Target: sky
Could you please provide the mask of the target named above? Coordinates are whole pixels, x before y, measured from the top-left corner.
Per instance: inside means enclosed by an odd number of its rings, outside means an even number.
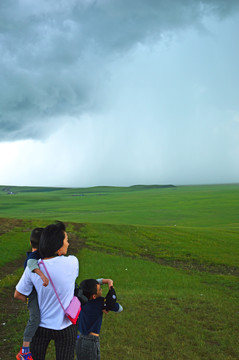
[[[126,186],[137,184],[171,184],[176,185],[234,183],[239,183],[239,44],[239,0],[44,0],[37,2],[27,0],[0,0],[0,185],[75,187],[84,187],[101,185]]]

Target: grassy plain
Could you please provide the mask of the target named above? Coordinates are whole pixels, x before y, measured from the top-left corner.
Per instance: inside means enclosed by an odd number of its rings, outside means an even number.
[[[239,358],[238,342],[239,334],[239,285],[238,281],[239,185],[218,185],[216,186],[199,186],[159,188],[150,187],[73,189],[11,188],[17,194],[9,195],[4,191],[0,191],[0,244],[1,248],[0,265],[1,280],[0,285],[1,304],[2,311],[0,321],[1,346],[4,352],[4,359],[12,359],[19,348],[28,314],[25,307],[12,298],[13,288],[21,275],[25,252],[29,249],[28,240],[32,227],[43,226],[56,219],[67,221],[70,243],[69,253],[74,253],[80,261],[79,281],[87,277],[113,277],[118,295],[118,299],[125,309],[120,315],[110,314],[104,318],[101,333],[101,345],[102,359],[111,359],[113,353],[115,359],[136,359],[183,360],[188,359],[205,360],[235,360]],[[48,360],[54,360],[54,351],[52,346],[47,355]]]
[[[24,219],[41,219],[54,220],[58,218],[67,221],[115,224],[134,224],[156,226],[195,226],[202,227],[232,225],[238,226],[239,200],[239,185],[186,186],[165,188],[143,187],[131,187],[125,188],[103,187],[75,189],[61,189],[43,188],[32,188],[9,187],[16,195],[9,195],[0,189],[0,217],[4,217]]]

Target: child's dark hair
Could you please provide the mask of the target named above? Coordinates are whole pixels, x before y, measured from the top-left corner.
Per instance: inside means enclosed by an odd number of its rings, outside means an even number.
[[[87,280],[83,280],[80,284],[80,288],[82,289],[84,295],[85,295],[89,300],[92,295],[97,294],[97,284],[99,284],[99,282],[95,279],[85,279]]]
[[[41,236],[39,247],[40,256],[43,258],[47,257],[51,257],[55,255],[56,255],[57,251],[58,250],[63,246],[63,242],[65,237],[65,232],[66,228],[64,223],[58,221],[56,224],[52,224],[43,229]]]
[[[43,229],[44,228],[36,228],[32,230],[30,237],[30,241],[32,248],[38,249],[39,248],[39,244],[41,236]]]

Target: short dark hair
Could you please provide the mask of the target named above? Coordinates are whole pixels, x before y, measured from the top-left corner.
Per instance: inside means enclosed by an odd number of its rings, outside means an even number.
[[[32,230],[30,237],[30,241],[32,248],[38,249],[39,248],[39,244],[41,236],[43,229],[43,228],[38,227],[40,228],[36,228]]]
[[[55,224],[52,224],[43,229],[41,236],[39,247],[39,250],[41,258],[50,257],[56,255],[57,250],[58,250],[63,246],[63,242],[65,237],[65,232],[66,228],[64,223],[63,223],[59,221]]]
[[[85,279],[87,280],[83,280],[80,284],[80,288],[83,290],[83,293],[89,300],[92,295],[97,294],[97,285],[100,283],[95,279]]]

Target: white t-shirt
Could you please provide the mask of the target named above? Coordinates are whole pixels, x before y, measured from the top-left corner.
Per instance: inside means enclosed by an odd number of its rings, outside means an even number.
[[[62,308],[58,300],[50,281],[47,287],[44,287],[40,276],[30,271],[30,270],[27,266],[24,272],[16,287],[17,291],[27,296],[30,294],[34,286],[37,292],[41,318],[39,326],[51,329],[60,330],[72,325],[71,321],[66,317]],[[66,309],[74,295],[75,281],[79,272],[79,266],[78,259],[74,256],[65,256],[61,256],[43,260],[50,275],[63,306]],[[48,277],[42,264],[40,268],[44,274]]]

